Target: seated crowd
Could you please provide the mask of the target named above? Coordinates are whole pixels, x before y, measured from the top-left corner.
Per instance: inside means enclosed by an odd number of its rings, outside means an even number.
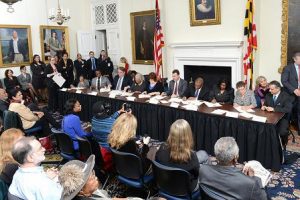
[[[108,172],[112,172],[114,167],[112,150],[133,154],[139,157],[141,161],[144,175],[151,175],[153,171],[152,160],[166,166],[183,169],[190,174],[194,191],[204,188],[227,199],[267,199],[267,195],[259,178],[254,176],[253,169],[246,167],[242,169],[235,167],[239,157],[239,149],[234,137],[223,137],[217,140],[214,147],[217,165],[212,164],[207,153],[203,150],[195,151],[193,133],[189,123],[183,119],[176,120],[171,126],[166,140],[153,152],[150,137],[141,137],[137,136],[138,116],[133,115],[131,109],[124,104],[115,112],[111,114],[111,105],[103,101],[96,102],[93,106],[93,117],[90,125],[83,127],[80,119],[81,103],[76,99],[68,99],[64,106],[63,118],[61,124],[52,116],[58,111],[58,92],[59,86],[53,81],[53,77],[59,75],[66,80],[62,87],[69,88],[84,88],[94,90],[98,92],[103,88],[153,95],[167,95],[173,98],[181,98],[191,100],[201,100],[216,103],[233,105],[236,109],[249,110],[259,107],[262,111],[286,113],[279,122],[277,131],[282,141],[283,145],[287,145],[288,128],[293,105],[293,99],[288,93],[281,89],[281,84],[277,81],[268,82],[264,76],[257,77],[257,84],[254,91],[250,90],[243,81],[236,82],[236,94],[227,79],[222,79],[211,89],[206,87],[203,77],[196,78],[193,84],[188,84],[186,80],[181,78],[179,70],[172,70],[172,78],[166,90],[162,81],[152,71],[147,77],[135,71],[130,72],[126,58],[121,57],[121,64],[117,69],[117,75],[113,77],[113,63],[104,50],[98,59],[94,57],[94,52],[90,51],[88,60],[84,60],[81,55],[77,53],[77,59],[73,62],[65,51],[61,60],[51,57],[49,65],[42,62],[38,55],[34,55],[34,59],[30,67],[33,76],[26,72],[24,65],[20,67],[21,75],[15,77],[12,70],[6,70],[4,82],[5,89],[0,89],[0,114],[6,121],[9,116],[9,111],[18,115],[20,119],[20,127],[5,130],[0,137],[0,181],[3,182],[0,197],[11,199],[15,198],[35,200],[76,199],[120,199],[109,196],[107,192],[100,187],[104,182]],[[41,164],[45,159],[45,148],[40,141],[51,134],[51,127],[61,130],[71,138],[77,160],[69,161],[58,169],[52,168],[45,171]],[[82,158],[80,154],[79,142],[82,138],[90,143],[92,155],[88,158]],[[33,137],[25,134],[29,129],[41,127],[41,131]],[[48,107],[40,108],[38,102],[43,102],[48,100]]]

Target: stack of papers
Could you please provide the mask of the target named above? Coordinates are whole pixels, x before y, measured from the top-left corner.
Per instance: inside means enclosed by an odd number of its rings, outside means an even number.
[[[204,104],[208,107],[221,107],[222,105],[218,103],[213,103],[205,101]]]
[[[136,97],[132,96],[130,96],[125,98],[129,101],[134,101]]]
[[[251,118],[255,116],[256,115],[251,114],[247,112],[242,112],[238,115],[246,118]]]
[[[172,102],[170,105],[170,107],[178,108],[179,106],[179,104],[178,103]]]
[[[160,102],[164,104],[170,103],[169,102],[165,100],[161,100]]]
[[[152,98],[154,98],[158,100],[161,100],[167,97],[165,96],[157,95]]]
[[[194,100],[185,100],[187,101],[182,101],[182,103],[186,105],[190,104],[194,105],[199,106],[204,103],[202,101]]]
[[[183,101],[182,99],[178,98],[173,98],[169,99],[169,103],[170,102],[173,103],[171,102],[179,103]]]
[[[126,97],[131,96],[134,94],[132,93],[126,92],[122,92],[121,95],[122,96]]]
[[[140,99],[146,98],[150,98],[151,96],[147,94],[141,94],[137,96],[139,97],[137,98],[142,98]]]
[[[270,180],[272,176],[270,172],[263,167],[260,162],[253,160],[246,163],[245,167],[249,167],[253,169],[254,171],[254,176],[259,177],[261,179],[262,185],[264,188],[267,185]]]
[[[239,113],[237,112],[233,112],[227,111],[225,116],[234,118],[238,118]]]
[[[149,101],[149,103],[154,104],[158,104],[159,102],[157,99],[153,98],[152,97]]]
[[[198,106],[192,104],[188,104],[188,105],[181,106],[187,110],[198,111]]]
[[[237,106],[239,107],[234,107],[237,111],[242,113],[245,112],[251,112],[251,113],[255,112],[253,109],[243,110],[241,106]]]
[[[227,112],[226,110],[218,109],[215,110],[211,112],[213,114],[222,115]]]
[[[100,88],[100,92],[110,92],[111,91],[109,87],[105,88]]]
[[[76,94],[77,92],[79,94],[83,92],[80,90],[76,90]]]
[[[95,91],[94,91],[93,92],[89,92],[88,95],[93,95],[95,96],[99,93]]]
[[[255,121],[265,123],[267,119],[266,117],[263,117],[255,115],[252,117],[252,121]]]

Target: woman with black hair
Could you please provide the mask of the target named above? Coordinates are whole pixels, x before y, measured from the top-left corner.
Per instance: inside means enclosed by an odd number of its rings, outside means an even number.
[[[20,88],[20,84],[16,76],[13,76],[13,71],[11,69],[7,69],[5,72],[4,84],[7,92],[8,93],[12,90],[18,88]]]
[[[219,103],[228,104],[233,104],[234,96],[234,91],[231,87],[229,81],[226,79],[221,79],[218,83],[213,89],[210,93],[209,97],[209,101],[210,101],[214,103],[219,102]]]
[[[54,57],[51,57],[50,59],[50,63],[46,66],[45,71],[46,78],[45,81],[48,91],[48,109],[54,112],[57,111],[58,107],[58,92],[59,86],[53,81],[53,77],[59,73],[57,69],[57,65]]]
[[[46,66],[44,62],[40,60],[40,56],[36,54],[33,57],[33,61],[30,65],[30,69],[32,73],[32,82],[33,88],[37,91],[39,99],[42,100],[46,100],[47,98],[46,92],[45,89],[46,87],[44,81],[46,77],[46,76],[44,72]]]

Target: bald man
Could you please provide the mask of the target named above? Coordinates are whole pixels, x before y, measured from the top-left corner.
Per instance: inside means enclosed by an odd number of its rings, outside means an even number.
[[[186,94],[185,96],[190,100],[201,100],[208,101],[209,99],[209,91],[202,85],[204,85],[204,81],[203,78],[199,77],[195,80],[194,85],[190,86],[186,92]]]

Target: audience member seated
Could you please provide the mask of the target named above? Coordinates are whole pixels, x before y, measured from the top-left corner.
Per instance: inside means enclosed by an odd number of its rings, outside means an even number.
[[[202,85],[204,85],[204,81],[203,78],[199,77],[195,80],[195,82],[193,86],[192,85],[187,89],[186,94],[185,96],[190,100],[201,100],[208,101],[209,99],[209,92],[205,86]]]
[[[130,92],[136,92],[141,93],[145,91],[146,89],[146,83],[144,79],[144,76],[142,74],[138,73],[135,75],[135,79],[134,82],[130,87],[128,86],[123,89],[126,89],[124,90],[129,89]]]
[[[23,96],[20,90],[16,89],[15,89],[11,91],[11,102],[8,110],[17,113],[20,117],[22,122],[23,128],[24,130],[40,126],[42,126],[43,132],[42,130],[43,135],[39,135],[40,137],[44,137],[49,135],[51,131],[49,127],[49,123],[44,115],[44,112],[38,111],[32,111],[27,107],[24,104]]]
[[[88,79],[88,73],[89,73],[88,69],[86,65],[86,60],[81,57],[83,56],[79,53],[77,53],[77,58],[78,59],[74,60],[74,67],[76,71],[76,80],[78,81],[80,77],[81,76],[82,76],[86,79]]]
[[[195,151],[193,151],[193,140],[192,131],[190,126],[188,122],[183,119],[179,119],[171,125],[169,135],[166,143],[162,144],[156,154],[155,160],[160,163],[167,166],[172,167],[184,169],[190,173],[193,181],[197,180],[199,175],[199,168],[200,164]],[[200,159],[203,163],[203,160],[208,160],[208,155],[203,151],[198,153],[202,154],[201,155]]]
[[[62,59],[59,62],[57,68],[58,72],[61,73],[62,76],[65,80],[65,84],[64,82],[63,87],[68,88],[73,84],[75,79],[74,80],[74,76],[73,69],[74,71],[73,61],[68,57],[68,53],[64,51]]]
[[[1,136],[0,137],[0,178],[7,184],[8,188],[11,184],[13,176],[17,170],[18,168],[18,163],[13,159],[11,151],[12,151],[13,146],[16,141],[24,136],[24,134],[21,130],[13,128],[12,128],[3,132]]]
[[[108,78],[108,77],[102,75],[102,71],[99,69],[98,68],[95,72],[96,77],[92,79],[91,85],[91,89],[94,90],[98,90],[99,92],[101,88],[110,87],[111,87],[111,83]]]
[[[146,139],[143,139],[143,143],[137,144],[136,141],[136,136],[137,120],[135,116],[129,112],[130,113],[125,113],[118,117],[114,124],[112,128],[112,130],[108,137],[108,142],[111,147],[121,152],[125,152],[134,154],[140,157],[141,158],[143,167],[144,173],[149,174],[151,171],[151,161],[147,159],[147,154],[149,150],[148,144],[150,138]]]
[[[40,143],[40,142],[33,137],[23,137],[18,140],[14,145],[12,151],[12,155],[15,161],[21,165],[14,175],[12,182],[9,188],[9,192],[13,195],[22,199],[39,200],[59,200],[62,193],[62,189],[59,183],[54,179],[58,176],[56,170],[52,169],[47,170],[47,172],[44,171],[43,167],[39,166],[41,162],[45,160],[45,150]]]
[[[20,82],[19,84],[18,80],[16,76],[13,76],[13,71],[9,69],[8,68],[5,72],[4,84],[7,92],[9,93],[12,89],[20,88]]]
[[[149,83],[146,87],[146,92],[151,95],[157,95],[162,94],[160,93],[164,92],[164,90],[163,86],[161,82],[157,80],[157,77],[155,73],[153,72],[152,71],[149,75]]]
[[[210,93],[209,97],[209,101],[210,101],[213,103],[220,102],[218,103],[227,104],[233,104],[234,98],[234,92],[233,88],[231,88],[229,81],[225,79],[221,79],[219,82],[213,89]]]
[[[286,146],[288,142],[288,132],[290,116],[292,112],[293,105],[293,101],[294,101],[293,97],[284,91],[281,91],[281,86],[279,82],[277,81],[273,81],[269,83],[269,87],[270,93],[266,94],[265,98],[265,102],[261,109],[270,112],[281,112],[285,113],[285,116],[281,119],[277,125],[278,126],[277,131],[278,133],[281,137],[283,146]]]
[[[8,95],[6,91],[4,89],[0,88],[0,118],[2,119],[4,118],[3,114],[5,110],[8,110],[9,104],[8,99]]]
[[[86,65],[89,73],[88,74],[88,79],[90,79],[90,80],[95,77],[95,70],[97,69],[98,65],[98,58],[97,60],[94,56],[94,52],[92,51],[90,51],[89,53],[89,57],[91,57],[87,60]]]
[[[118,90],[125,90],[123,89],[127,86],[131,86],[132,82],[133,82],[130,77],[126,76],[125,73],[125,68],[123,67],[119,67],[118,70],[118,74],[119,75],[115,76],[113,83],[113,89]]]
[[[36,54],[33,57],[33,61],[30,65],[30,69],[32,74],[32,85],[35,90],[38,94],[39,101],[40,100],[44,101],[48,98],[45,89],[46,87],[44,81],[46,76],[45,75],[44,71],[46,66],[44,62],[40,60],[40,56]]]
[[[236,87],[237,91],[234,100],[234,107],[241,107],[241,109],[246,110],[254,108],[257,106],[256,100],[254,95],[253,91],[249,90],[246,88],[246,84],[242,81],[238,81],[240,82],[237,82]]]
[[[261,179],[254,176],[253,169],[249,168],[244,168],[243,171],[235,167],[237,163],[239,155],[239,149],[237,144],[234,138],[230,137],[225,137],[218,139],[214,147],[214,151],[218,164],[216,165],[201,165],[199,172],[199,177],[200,185],[203,186],[212,191],[215,192],[223,198],[221,199],[237,199],[262,200],[266,200],[267,196],[265,191],[262,187]]]
[[[83,75],[80,75],[78,80],[79,80],[77,84],[77,87],[80,88],[88,89],[90,86],[89,81],[86,79],[85,79]]]
[[[31,76],[30,74],[26,72],[26,68],[25,66],[21,66],[20,68],[21,74],[17,77],[18,81],[20,84],[21,85],[21,89],[24,91],[28,91],[30,94],[32,100],[35,101],[35,97],[37,97],[37,94],[31,83]]]
[[[93,140],[91,132],[91,127],[89,126],[85,127],[85,130],[82,128],[80,119],[78,115],[81,110],[81,105],[78,100],[74,99],[68,99],[65,105],[65,115],[62,121],[62,127],[63,131],[71,137],[73,141],[73,144],[74,150],[78,152],[79,148],[79,146],[78,139],[83,138],[88,140],[91,146],[91,150],[96,157],[96,163],[97,169],[96,174],[97,172],[97,177],[102,179],[103,177],[99,170],[103,168],[104,163],[103,159],[101,155],[99,144],[94,140]]]
[[[172,79],[169,83],[168,90],[166,93],[168,96],[175,97],[183,97],[185,95],[187,88],[187,82],[184,80],[180,78],[180,75],[179,70],[176,69],[172,71]]]
[[[260,107],[263,105],[264,105],[265,97],[269,92],[269,86],[267,80],[264,76],[259,76],[256,80],[256,86],[254,91],[255,95],[255,96],[257,99],[257,106]]]

